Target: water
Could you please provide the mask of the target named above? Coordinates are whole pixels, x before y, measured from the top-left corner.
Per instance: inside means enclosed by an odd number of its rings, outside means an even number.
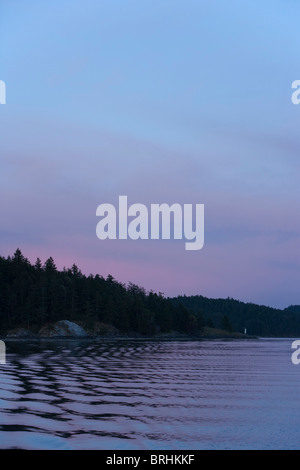
[[[175,449],[300,449],[300,409],[299,404],[300,367],[291,363],[291,340],[207,341],[100,341],[65,341],[7,342],[7,365],[0,365],[0,448],[45,449]]]

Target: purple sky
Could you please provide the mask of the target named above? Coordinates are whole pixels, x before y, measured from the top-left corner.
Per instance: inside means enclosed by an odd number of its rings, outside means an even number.
[[[53,256],[59,268],[77,263],[84,273],[111,274],[122,282],[130,281],[170,296],[181,294],[200,294],[212,297],[227,297],[279,307],[300,303],[299,210],[300,143],[299,139],[300,107],[291,104],[291,82],[300,78],[299,62],[296,58],[300,36],[298,22],[300,6],[294,2],[266,1],[225,2],[192,0],[188,3],[177,0],[143,2],[114,0],[68,2],[64,0],[41,3],[29,0],[24,7],[19,2],[3,0],[0,9],[0,32],[1,80],[6,80],[8,104],[0,106],[0,231],[1,255],[12,254],[18,246],[30,260]],[[205,245],[201,251],[184,251],[184,241],[150,240],[99,241],[96,236],[96,207],[103,202],[117,204],[119,195],[127,195],[130,203],[203,203],[205,207]]]

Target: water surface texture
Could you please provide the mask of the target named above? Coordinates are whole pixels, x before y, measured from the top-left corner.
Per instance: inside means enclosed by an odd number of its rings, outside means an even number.
[[[0,365],[0,447],[30,449],[193,449],[300,449],[300,408],[299,404],[300,367],[291,363],[291,340],[207,341],[79,341],[68,341],[7,342],[7,365]]]

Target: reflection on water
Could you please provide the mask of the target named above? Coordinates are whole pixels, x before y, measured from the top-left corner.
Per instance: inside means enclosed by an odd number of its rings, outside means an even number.
[[[300,448],[298,427],[300,423],[299,398],[300,368],[291,363],[291,340],[213,341],[178,341],[170,342],[148,341],[71,341],[7,342],[7,364],[0,367],[0,448],[48,449],[179,449]]]

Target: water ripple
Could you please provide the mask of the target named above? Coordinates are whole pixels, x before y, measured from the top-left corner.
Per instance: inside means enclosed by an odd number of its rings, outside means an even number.
[[[188,342],[130,341],[74,341],[7,342],[7,364],[0,367],[0,448],[45,449],[153,449],[274,448],[299,448],[298,425],[300,414],[298,404],[299,370],[291,362],[291,341],[192,341]]]

